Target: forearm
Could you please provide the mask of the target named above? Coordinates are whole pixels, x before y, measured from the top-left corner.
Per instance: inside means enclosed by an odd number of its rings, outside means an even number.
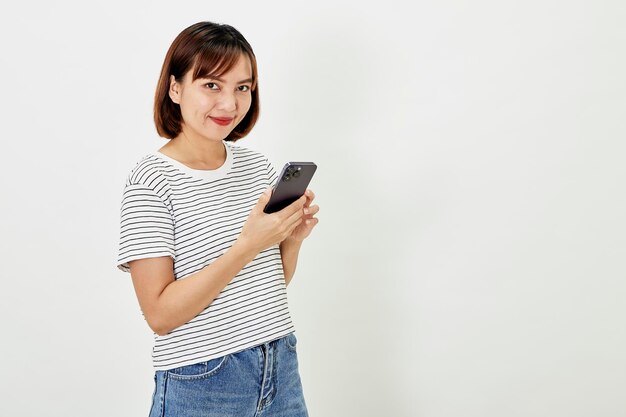
[[[171,283],[165,288],[159,297],[158,308],[161,320],[158,334],[165,334],[191,320],[209,306],[231,280],[250,262],[256,257],[257,253],[242,242],[238,240],[227,251],[214,261],[199,271],[189,276]]]
[[[280,243],[280,248],[285,279],[285,280],[287,286],[292,279],[296,269],[299,252],[303,241],[294,241],[289,239],[285,239],[284,241]]]

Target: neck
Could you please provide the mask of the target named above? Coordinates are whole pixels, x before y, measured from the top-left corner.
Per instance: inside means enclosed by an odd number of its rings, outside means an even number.
[[[204,137],[201,137],[183,129],[179,135],[170,141],[160,149],[163,153],[189,165],[197,167],[199,169],[212,169],[221,166],[226,159],[226,151],[221,140],[211,140]]]

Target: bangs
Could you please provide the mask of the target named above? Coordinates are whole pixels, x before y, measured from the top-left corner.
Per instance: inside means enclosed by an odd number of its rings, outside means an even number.
[[[248,53],[236,44],[209,44],[197,54],[193,65],[192,82],[199,78],[213,78],[220,77],[231,69],[238,61],[241,55],[247,57],[251,67],[251,77],[253,78],[251,90],[255,90],[257,81],[254,72],[253,63]]]

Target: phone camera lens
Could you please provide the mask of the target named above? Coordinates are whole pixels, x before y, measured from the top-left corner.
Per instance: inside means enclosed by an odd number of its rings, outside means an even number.
[[[286,173],[286,174],[283,179],[285,181],[290,181],[291,177],[290,173]]]

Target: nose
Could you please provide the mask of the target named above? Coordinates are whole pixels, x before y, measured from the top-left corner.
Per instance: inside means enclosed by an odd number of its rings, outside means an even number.
[[[226,112],[231,112],[237,109],[237,99],[234,93],[230,93],[224,90],[220,95],[217,105],[218,108]]]

